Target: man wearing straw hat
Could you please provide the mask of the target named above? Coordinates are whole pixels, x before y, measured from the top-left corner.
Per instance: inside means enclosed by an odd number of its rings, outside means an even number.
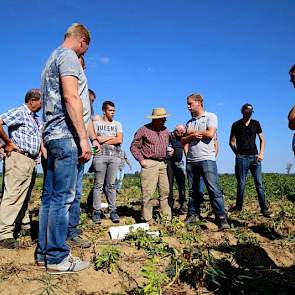
[[[171,209],[168,204],[169,184],[167,173],[166,157],[167,149],[169,142],[169,133],[166,127],[164,126],[166,119],[169,115],[164,108],[154,108],[151,115],[147,117],[153,120],[151,122],[138,129],[131,144],[130,151],[141,166],[141,171],[140,175],[141,179],[141,185],[143,201],[142,210],[142,215],[145,221],[151,225],[154,223],[153,216],[153,202],[152,197],[155,192],[157,187],[159,187],[160,201],[160,208],[164,216],[169,220],[171,220]],[[169,155],[172,155],[174,149],[170,149]]]

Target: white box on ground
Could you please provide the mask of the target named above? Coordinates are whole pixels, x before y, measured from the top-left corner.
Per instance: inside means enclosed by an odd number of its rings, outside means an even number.
[[[120,239],[124,239],[127,234],[132,231],[140,228],[147,231],[149,230],[149,224],[147,223],[138,223],[136,224],[128,225],[111,227],[109,228],[109,232],[112,240]]]
[[[101,209],[105,209],[108,208],[108,203],[101,203]]]

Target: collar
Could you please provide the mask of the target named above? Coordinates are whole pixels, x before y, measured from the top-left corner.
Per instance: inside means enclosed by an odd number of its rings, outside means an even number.
[[[201,118],[202,117],[206,117],[207,115],[207,111],[204,111],[202,114],[196,117],[192,117],[193,120],[197,120]]]
[[[36,118],[40,116],[37,115],[37,113],[31,111],[25,103],[24,105],[23,105],[25,110],[27,114],[32,116]]]

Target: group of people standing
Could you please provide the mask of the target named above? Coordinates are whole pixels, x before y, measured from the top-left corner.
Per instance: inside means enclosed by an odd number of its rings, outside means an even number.
[[[135,135],[131,147],[131,152],[141,166],[141,183],[143,199],[142,216],[149,224],[153,224],[153,196],[158,186],[161,212],[169,221],[172,217],[173,201],[173,177],[175,176],[178,185],[180,210],[187,212],[186,223],[193,224],[200,220],[200,214],[204,191],[204,184],[207,189],[216,222],[220,229],[225,229],[229,228],[225,211],[223,195],[218,183],[218,176],[216,158],[218,150],[217,135],[218,120],[215,114],[204,110],[204,101],[202,95],[194,93],[187,97],[187,105],[192,118],[185,125],[177,125],[174,131],[170,134],[164,125],[169,115],[164,108],[156,108],[150,117],[152,121],[139,129]],[[265,198],[262,180],[261,163],[264,152],[264,139],[259,122],[250,118],[253,112],[253,106],[249,104],[244,104],[241,110],[243,117],[232,125],[230,140],[230,145],[236,156],[236,164],[235,168],[238,186],[236,206],[229,211],[242,211],[243,198],[247,175],[250,169],[253,176],[258,195],[261,213],[268,218],[270,214]],[[187,175],[189,191],[188,196],[188,205],[186,202],[185,187],[185,169]],[[260,140],[260,151],[258,152],[255,142],[257,134]],[[183,161],[183,151],[186,158],[186,170]]]
[[[5,153],[4,191],[0,207],[0,247],[14,249],[18,247],[15,232],[15,227],[24,225],[28,223],[27,207],[37,159],[41,153],[44,172],[44,180],[39,217],[38,243],[35,254],[36,264],[52,273],[76,272],[88,268],[90,263],[72,255],[70,250],[71,246],[89,247],[91,243],[83,239],[78,228],[80,213],[80,203],[84,165],[93,155],[93,169],[95,173],[92,207],[92,218],[95,224],[101,224],[101,196],[104,192],[108,201],[111,220],[116,224],[120,220],[116,205],[116,193],[120,190],[122,183],[122,168],[125,163],[131,166],[126,155],[121,149],[123,138],[122,124],[114,119],[115,111],[115,103],[108,100],[102,103],[102,116],[94,114],[93,105],[96,95],[88,87],[83,56],[86,52],[90,43],[90,33],[82,24],[73,24],[66,31],[62,45],[52,52],[43,70],[41,78],[41,89],[32,89],[27,92],[24,105],[8,111],[0,116],[0,135]],[[185,126],[179,124],[170,134],[165,126],[166,119],[169,115],[164,108],[155,108],[150,116],[151,122],[138,129],[134,136],[130,149],[132,154],[141,165],[142,219],[153,225],[153,196],[158,186],[161,214],[171,221],[173,205],[173,178],[176,177],[179,190],[179,199],[180,209],[187,213],[186,224],[198,222],[202,200],[201,180],[207,188],[217,225],[221,229],[229,228],[223,195],[218,184],[216,157],[218,149],[216,132],[218,122],[216,114],[204,111],[204,101],[202,96],[195,93],[187,97],[187,106],[191,116]],[[243,118],[233,124],[230,137],[230,145],[236,156],[236,173],[238,185],[237,202],[233,210],[242,211],[244,190],[248,169],[254,178],[262,214],[268,217],[270,213],[266,203],[262,183],[261,166],[264,150],[264,140],[259,122],[252,119],[253,105],[245,104],[242,108]],[[187,202],[185,191],[185,170],[187,175],[189,191]],[[258,152],[255,142],[256,134],[260,140],[260,151]],[[43,105],[43,121],[36,115]],[[3,129],[3,125],[8,127],[8,136]]]

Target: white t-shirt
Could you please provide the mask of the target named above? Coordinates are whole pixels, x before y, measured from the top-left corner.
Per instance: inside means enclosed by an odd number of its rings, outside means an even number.
[[[112,122],[107,122],[101,119],[99,120],[94,121],[94,125],[95,131],[98,136],[112,136],[116,137],[118,133],[122,133],[123,132],[121,123],[118,121],[113,120]]]

